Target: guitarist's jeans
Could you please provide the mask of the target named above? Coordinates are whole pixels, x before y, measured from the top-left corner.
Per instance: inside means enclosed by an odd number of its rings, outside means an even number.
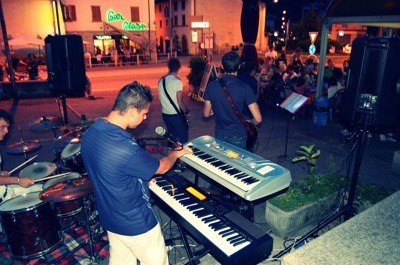
[[[221,140],[229,143],[238,147],[243,148],[241,149],[246,149],[246,146],[247,136],[241,137],[228,137],[225,136],[221,137],[216,137]]]
[[[162,116],[167,128],[167,131],[171,134],[182,144],[188,142],[188,129],[183,122],[181,116],[177,114],[172,115],[164,114],[163,112]]]

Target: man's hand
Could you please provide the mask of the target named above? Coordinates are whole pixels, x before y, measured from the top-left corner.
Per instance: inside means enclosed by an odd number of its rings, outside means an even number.
[[[17,183],[18,184],[22,187],[27,188],[35,184],[35,183],[34,179],[26,177],[20,177],[22,178],[18,178]]]
[[[187,154],[193,154],[193,152],[191,148],[187,147],[181,147],[177,148],[173,150],[176,154],[177,159],[178,158],[183,156]]]
[[[5,171],[1,171],[0,173],[0,177],[9,177],[10,176],[9,172]]]

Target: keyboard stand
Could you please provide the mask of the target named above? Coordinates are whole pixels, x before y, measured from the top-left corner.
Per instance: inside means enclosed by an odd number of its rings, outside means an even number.
[[[201,258],[206,255],[209,251],[208,249],[206,250],[201,251],[199,255],[195,255],[192,250],[187,239],[187,236],[185,228],[178,223],[176,223],[177,226],[186,252],[189,260],[186,264],[195,265],[200,264],[200,258]]]

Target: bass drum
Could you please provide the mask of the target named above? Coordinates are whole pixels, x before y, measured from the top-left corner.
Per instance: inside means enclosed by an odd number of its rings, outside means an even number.
[[[62,242],[58,220],[49,203],[42,201],[38,198],[39,192],[34,192],[18,196],[6,201],[0,205],[0,213],[4,229],[12,256],[18,259],[32,259],[44,255],[58,247]]]

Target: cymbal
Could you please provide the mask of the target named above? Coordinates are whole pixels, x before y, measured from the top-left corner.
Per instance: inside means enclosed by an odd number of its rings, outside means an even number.
[[[21,154],[36,150],[40,148],[41,147],[41,143],[37,140],[30,140],[26,141],[22,141],[11,144],[7,146],[7,153],[12,154]]]
[[[63,202],[77,199],[82,197],[94,191],[91,183],[87,176],[84,177],[66,180],[55,184],[41,191],[39,195],[39,199],[48,202]]]
[[[63,123],[61,118],[56,116],[43,116],[38,119],[32,122],[28,125],[30,129],[37,131],[43,131],[55,129]]]
[[[70,131],[77,132],[86,130],[89,127],[95,123],[95,120],[88,120],[88,119],[80,122],[70,123],[66,125],[59,127],[58,129],[62,131]]]

